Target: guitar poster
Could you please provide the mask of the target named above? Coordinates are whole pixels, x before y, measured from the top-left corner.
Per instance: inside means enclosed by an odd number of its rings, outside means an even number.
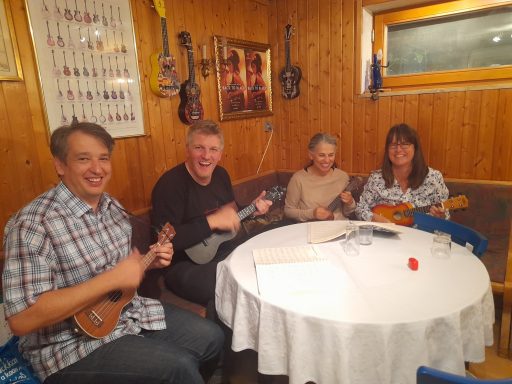
[[[220,116],[221,121],[261,116],[272,115],[272,97],[271,74],[270,45],[229,38],[214,35],[215,54]]]
[[[59,126],[85,121],[96,123],[104,127],[114,137],[124,137],[144,135],[144,128],[139,73],[130,0],[25,0],[39,72],[39,76],[48,127],[50,134]]]

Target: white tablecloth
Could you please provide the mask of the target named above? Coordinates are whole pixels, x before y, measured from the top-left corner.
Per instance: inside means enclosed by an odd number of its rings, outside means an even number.
[[[220,319],[233,330],[232,350],[252,349],[258,351],[258,370],[263,374],[288,375],[292,384],[300,384],[310,381],[320,384],[386,384],[415,383],[415,373],[418,366],[425,365],[459,374],[464,374],[464,361],[479,362],[485,360],[485,346],[492,345],[493,339],[494,307],[489,276],[481,261],[464,247],[453,244],[450,259],[435,259],[430,254],[433,234],[401,226],[402,234],[395,236],[374,236],[373,245],[360,247],[360,256],[345,256],[338,241],[315,245],[317,252],[327,256],[332,272],[326,277],[331,288],[327,293],[305,292],[263,298],[259,295],[252,250],[258,248],[307,245],[307,224],[297,224],[272,230],[258,235],[237,248],[217,269],[216,305]],[[419,262],[419,271],[413,271],[407,267],[408,257],[415,257]]]

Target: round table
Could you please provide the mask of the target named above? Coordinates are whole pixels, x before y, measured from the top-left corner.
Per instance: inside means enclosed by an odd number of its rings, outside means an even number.
[[[232,349],[236,351],[251,349],[258,352],[258,371],[264,374],[289,375],[289,384],[301,384],[310,381],[320,384],[416,383],[415,374],[418,366],[425,365],[458,374],[464,374],[464,361],[479,362],[485,360],[485,347],[493,343],[494,306],[489,276],[482,262],[466,248],[453,243],[450,259],[436,259],[430,255],[433,234],[406,227],[399,227],[400,234],[391,236],[375,234],[371,245],[361,246],[359,256],[346,256],[339,240],[315,245],[307,244],[308,222],[277,228],[254,237],[237,248],[217,269],[216,305],[219,318],[233,330]],[[287,291],[284,283],[294,277],[286,273],[276,278],[276,291],[260,296],[253,254],[254,249],[265,248],[296,247],[313,246],[314,252],[327,260],[311,265],[311,280],[304,278],[304,291]],[[410,257],[416,258],[420,264],[417,271],[410,270],[407,264]]]

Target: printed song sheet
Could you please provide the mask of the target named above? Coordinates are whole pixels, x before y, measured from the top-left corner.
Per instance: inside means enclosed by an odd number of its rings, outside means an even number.
[[[253,250],[253,256],[255,264],[259,293],[264,297],[270,298],[274,296],[286,294],[302,294],[316,292],[326,292],[329,288],[329,282],[331,281],[332,269],[327,261],[327,258],[316,252],[313,246],[298,246],[296,247],[266,248]]]

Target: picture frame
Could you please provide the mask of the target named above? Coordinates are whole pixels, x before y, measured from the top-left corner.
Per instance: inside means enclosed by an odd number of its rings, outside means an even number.
[[[215,61],[219,106],[220,121],[239,119],[272,115],[271,53],[270,45],[225,37],[214,35]]]
[[[43,102],[50,135],[59,126],[84,121],[100,124],[115,138],[139,136],[145,135],[140,80],[131,5],[130,0],[104,0],[100,2],[91,0],[25,0],[37,64]]]
[[[11,11],[10,4],[10,0],[0,0],[0,81],[4,80],[11,81],[19,81],[23,80],[23,76],[21,64]]]

